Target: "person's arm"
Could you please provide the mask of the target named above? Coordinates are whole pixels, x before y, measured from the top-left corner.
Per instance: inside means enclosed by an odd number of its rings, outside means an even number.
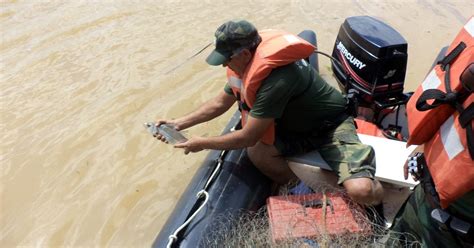
[[[182,117],[175,120],[174,122],[176,123],[180,130],[182,130],[190,127],[213,119],[221,115],[227,111],[233,105],[236,100],[234,96],[230,95],[223,91],[219,95],[203,104],[203,105],[196,110]]]
[[[178,130],[183,130],[190,127],[206,121],[208,121],[222,114],[228,110],[232,106],[236,100],[234,96],[222,91],[219,95],[203,104],[203,105],[196,110],[180,118],[176,119],[158,119],[156,122],[157,127],[162,124],[169,124],[173,126]],[[163,142],[167,142],[163,135],[158,134],[154,136]]]
[[[223,91],[214,98],[206,102],[200,107],[196,110],[184,116],[177,119],[171,120],[160,119],[156,121],[157,126],[158,125],[166,123],[173,125],[177,130],[183,130],[190,127],[198,124],[204,122],[211,120],[227,111],[234,103],[236,101],[235,97]]]
[[[243,129],[239,130],[219,136],[213,137],[195,137],[183,143],[176,144],[174,147],[179,148],[184,148],[185,155],[191,152],[197,152],[206,149],[224,150],[237,149],[254,146],[264,134],[269,125],[273,122],[274,119],[268,118],[256,118],[249,116],[246,124]]]

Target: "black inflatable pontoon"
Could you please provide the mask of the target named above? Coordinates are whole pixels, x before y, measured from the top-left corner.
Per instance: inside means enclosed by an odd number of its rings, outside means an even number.
[[[226,217],[226,223],[232,224],[230,220],[239,218],[243,211],[257,211],[265,204],[267,197],[271,195],[272,182],[255,168],[248,158],[244,149],[226,151],[211,151],[193,178],[157,237],[152,247],[158,248],[167,247],[205,247],[216,228],[232,228],[222,226],[222,217]],[[374,108],[380,108],[385,106],[372,106],[378,101],[383,100],[383,95],[379,90],[378,86],[386,86],[388,95],[392,98],[402,92],[407,57],[405,40],[394,30],[387,25],[371,17],[363,16],[348,18],[341,27],[334,49],[333,71],[344,89],[355,88],[360,92],[358,96],[359,101],[369,101],[368,105]],[[239,127],[240,113],[236,112],[229,122],[223,133],[230,132],[232,128]],[[298,35],[316,46],[316,34],[311,31],[304,31]],[[315,53],[308,60],[318,71],[318,58]],[[407,98],[402,95],[402,100],[396,104],[406,103]],[[360,80],[352,80],[355,76]],[[372,77],[376,73],[376,78]],[[386,81],[381,80],[385,77]]]

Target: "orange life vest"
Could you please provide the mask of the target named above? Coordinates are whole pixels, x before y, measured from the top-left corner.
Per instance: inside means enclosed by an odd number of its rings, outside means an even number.
[[[283,31],[273,30],[266,30],[258,32],[262,39],[256,50],[252,59],[241,77],[229,68],[227,70],[228,83],[234,94],[240,101],[240,108],[242,115],[242,126],[245,126],[249,111],[253,107],[256,97],[257,90],[259,89],[263,80],[268,77],[272,70],[278,67],[283,66],[308,57],[314,52],[315,47],[301,38],[292,34]],[[275,132],[274,122],[267,129],[261,141],[266,144],[273,144]]]
[[[468,192],[474,190],[474,163],[468,151],[467,144],[466,129],[462,127],[459,121],[459,112],[454,112],[440,127],[432,139],[425,143],[424,150],[426,162],[440,199],[440,204],[442,208],[446,208],[454,201]],[[471,94],[468,99],[464,102],[463,106],[467,107],[470,103],[472,106],[474,99],[474,95]],[[472,120],[469,124],[472,125]]]
[[[409,118],[408,127],[410,135],[406,145],[416,144],[420,145],[430,140],[439,128],[446,120],[450,116],[455,112],[455,108],[447,104],[440,105],[435,108],[424,111],[419,111],[416,107],[417,101],[426,90],[437,89],[443,92],[447,92],[445,81],[446,72],[439,63],[437,64],[426,77],[422,84],[417,89],[407,104],[407,114]],[[463,88],[459,79],[461,74],[468,64],[474,63],[474,17],[471,17],[467,24],[461,30],[449,47],[447,53],[452,52],[462,41],[466,47],[450,66],[450,84],[452,92],[460,92]]]
[[[407,144],[425,144],[424,150],[427,166],[440,199],[441,208],[446,208],[454,201],[468,192],[474,190],[474,164],[472,156],[472,127],[474,95],[463,88],[460,77],[463,72],[470,64],[474,63],[474,16],[468,22],[459,33],[448,49],[446,57],[435,66],[408,102],[407,106],[408,124],[410,136]],[[431,97],[424,98],[427,94]]]

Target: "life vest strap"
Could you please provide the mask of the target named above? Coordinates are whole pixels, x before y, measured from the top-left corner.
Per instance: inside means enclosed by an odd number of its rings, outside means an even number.
[[[419,98],[416,103],[416,107],[418,111],[426,111],[437,107],[442,104],[449,104],[457,108],[460,113],[463,109],[459,109],[459,103],[461,96],[459,93],[452,91],[450,79],[450,71],[451,63],[461,54],[463,50],[467,47],[465,43],[461,41],[454,49],[441,60],[437,62],[445,73],[445,81],[446,93],[438,89],[429,89],[424,91]],[[434,100],[432,104],[428,104],[427,100]]]
[[[471,122],[474,118],[474,103],[471,103],[465,110],[460,113],[459,120],[460,123],[463,128],[466,128],[467,125],[471,123]]]
[[[239,111],[249,111],[252,109],[243,101],[239,101],[238,103],[239,107]]]
[[[452,63],[462,52],[466,47],[465,43],[461,41],[455,48],[440,61],[438,63],[443,71],[447,71],[445,73],[445,85],[447,94],[453,92],[451,87],[451,83],[450,68]]]
[[[472,121],[474,118],[474,103],[471,103],[468,107],[461,112],[459,116],[459,122],[462,127],[466,130],[467,144],[470,156],[473,161],[474,159],[474,131],[472,125]]]
[[[425,159],[423,153],[422,160],[423,165],[422,163],[423,168],[420,173],[420,185],[423,189],[425,193],[425,200],[429,205],[433,209],[440,208],[440,198],[435,186],[434,182]]]
[[[455,92],[450,92],[446,93],[438,89],[427,89],[429,90],[425,90],[417,100],[416,105],[416,109],[419,111],[426,111],[437,107],[443,104],[449,104],[454,106],[456,102],[457,102],[459,98],[459,94]],[[428,104],[428,100],[434,100],[432,104]]]
[[[441,65],[441,69],[444,71],[446,70],[446,66],[451,64],[455,58],[457,58],[467,46],[466,45],[465,43],[461,41],[453,50],[442,59],[436,63],[440,65]]]
[[[240,112],[245,111],[250,111],[251,109],[241,98],[241,94],[237,92],[238,93],[234,93],[235,98],[236,97],[238,104],[238,108]]]

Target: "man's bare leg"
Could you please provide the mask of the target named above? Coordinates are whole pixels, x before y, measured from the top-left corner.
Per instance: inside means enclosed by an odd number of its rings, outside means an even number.
[[[285,158],[281,156],[277,149],[273,145],[268,145],[258,142],[255,146],[247,148],[248,155],[253,164],[264,174],[279,184],[285,184],[293,180],[297,179],[296,175],[291,171]],[[368,178],[357,178],[344,181],[343,185],[350,197],[358,203],[369,206],[381,203],[383,198],[383,188],[379,181]]]
[[[274,146],[265,144],[258,141],[255,146],[247,148],[247,152],[249,157],[252,162],[260,171],[271,179],[279,184],[285,184],[293,180],[298,179],[288,166],[288,164],[285,158],[281,156],[277,149]]]

